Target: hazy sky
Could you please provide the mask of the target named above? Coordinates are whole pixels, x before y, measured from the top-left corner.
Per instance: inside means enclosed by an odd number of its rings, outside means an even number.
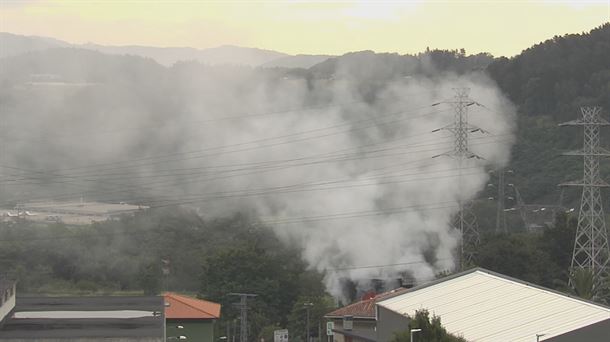
[[[226,44],[271,49],[293,54],[340,54],[351,51],[366,50],[385,52],[413,53],[423,51],[426,47],[455,49],[464,47],[469,53],[486,51],[496,55],[512,56],[531,45],[557,35],[587,31],[610,20],[610,0],[536,1],[527,0],[445,1],[428,0],[412,1],[190,1],[183,0],[145,1],[110,0],[84,1],[0,0],[0,31],[20,34],[49,36],[75,43],[91,42],[112,45],[186,46],[205,48]]]

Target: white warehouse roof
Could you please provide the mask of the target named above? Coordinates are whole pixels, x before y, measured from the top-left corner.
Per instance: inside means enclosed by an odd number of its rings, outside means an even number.
[[[461,336],[470,341],[484,342],[513,341],[535,341],[536,334],[546,334],[539,339],[542,341],[610,318],[609,308],[540,287],[489,271],[478,268],[419,287],[413,288],[410,292],[379,302],[378,305],[403,315],[413,316],[417,310],[426,309],[432,314],[440,317],[441,323],[449,333]]]

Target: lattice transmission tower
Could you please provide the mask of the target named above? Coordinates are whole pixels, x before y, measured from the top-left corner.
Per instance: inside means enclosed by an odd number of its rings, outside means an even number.
[[[481,105],[468,97],[469,88],[455,88],[456,95],[453,100],[436,103],[432,105],[435,106],[445,102],[453,105],[455,112],[453,123],[445,127],[432,131],[447,130],[454,134],[454,149],[446,153],[437,156],[450,156],[456,160],[458,171],[458,185],[461,189],[462,183],[462,170],[467,160],[472,159],[483,159],[470,151],[468,144],[468,139],[469,133],[478,131],[485,132],[479,128],[468,124],[468,107],[474,105]],[[472,209],[472,203],[458,198],[458,212],[453,221],[452,225],[459,233],[461,237],[459,252],[459,269],[463,269],[472,263],[475,256],[475,248],[480,242],[477,219]],[[464,192],[459,190],[460,196]]]
[[[247,310],[248,312],[247,299],[249,298],[256,297],[256,294],[242,293],[229,293],[230,296],[240,296],[240,302],[232,304],[240,309],[240,342],[248,342],[248,319]]]
[[[610,254],[601,195],[601,188],[610,186],[601,179],[599,173],[599,165],[600,157],[610,156],[610,151],[600,147],[600,126],[609,126],[610,122],[600,117],[601,107],[581,107],[582,118],[576,120],[560,124],[560,126],[584,126],[584,148],[579,151],[563,153],[565,155],[582,156],[584,160],[583,178],[579,181],[563,183],[562,186],[577,186],[583,188],[570,272],[572,274],[575,269],[585,269],[592,272],[596,289],[607,278]]]

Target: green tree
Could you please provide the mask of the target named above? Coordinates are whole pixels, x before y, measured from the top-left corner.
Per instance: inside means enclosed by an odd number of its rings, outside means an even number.
[[[460,337],[455,336],[447,332],[445,328],[442,326],[440,317],[434,316],[430,317],[428,310],[418,310],[413,318],[411,318],[409,322],[409,329],[395,334],[391,342],[466,342],[466,340]],[[414,341],[410,340],[410,329],[420,329],[422,330],[414,335]]]
[[[544,249],[539,248],[539,237],[533,234],[521,233],[522,234],[500,235],[491,235],[487,236],[479,247],[477,258],[477,264],[482,267],[507,275],[534,283],[546,286],[552,286],[557,274],[560,274],[562,270],[557,266]]]
[[[309,331],[310,337],[319,337],[318,333],[320,325],[324,325],[324,315],[331,311],[334,307],[333,302],[333,298],[329,296],[300,296],[294,304],[289,316],[289,320],[288,327],[291,341],[306,341],[307,329],[306,331],[307,312],[307,308],[309,308],[309,317],[310,327]],[[322,326],[322,333],[325,334],[325,326]],[[313,304],[310,306],[306,306],[306,304]]]
[[[268,326],[275,326],[286,327],[290,324],[290,314],[298,301],[299,296],[306,294],[313,298],[324,296],[325,292],[321,282],[321,276],[316,272],[306,271],[306,266],[302,260],[299,249],[284,245],[277,237],[267,230],[260,230],[250,235],[247,241],[242,241],[230,247],[212,254],[205,259],[201,280],[202,281],[201,292],[205,298],[221,303],[223,307],[223,317],[228,321],[236,317],[238,312],[231,305],[238,298],[228,295],[233,292],[252,293],[258,295],[249,301],[249,321],[251,336],[257,336],[261,334],[261,328]]]
[[[593,273],[589,269],[576,268],[571,272],[570,276],[570,280],[572,284],[571,289],[570,287],[572,293],[584,299],[592,300],[596,294],[596,290]]]
[[[157,262],[153,261],[142,268],[139,275],[139,282],[141,287],[146,295],[156,295],[160,293],[162,285],[162,273],[161,268],[160,261]]]

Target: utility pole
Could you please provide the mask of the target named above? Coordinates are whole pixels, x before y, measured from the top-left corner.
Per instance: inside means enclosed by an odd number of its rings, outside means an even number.
[[[506,215],[505,200],[505,169],[498,169],[498,194],[497,203],[496,226],[496,233],[507,233]]]
[[[437,129],[432,132],[447,130],[453,133],[454,137],[454,150],[434,157],[433,158],[443,155],[453,157],[456,161],[459,174],[457,182],[460,189],[462,185],[462,169],[468,159],[483,159],[471,152],[468,146],[468,137],[469,133],[478,131],[485,132],[481,129],[473,126],[468,123],[468,107],[472,105],[481,105],[468,97],[469,92],[469,88],[455,88],[456,95],[452,101],[446,101],[433,104],[432,107],[444,103],[449,103],[453,105],[455,110],[454,123],[442,128]],[[459,233],[461,238],[459,250],[459,269],[463,270],[472,263],[475,253],[474,249],[480,242],[477,219],[472,210],[472,204],[469,202],[465,203],[463,199],[458,198],[458,206],[459,210],[452,225]],[[463,192],[459,191],[460,197]]]
[[[248,297],[256,297],[256,294],[240,293],[229,293],[229,295],[236,296],[240,296],[240,302],[232,304],[240,309],[240,342],[248,342],[248,336],[247,313],[247,301]]]
[[[318,337],[317,342],[321,342],[322,340],[321,341],[322,332],[321,323],[322,322],[318,321]]]
[[[306,312],[306,342],[311,342],[310,339],[310,308],[315,305],[314,304],[310,302],[305,302],[307,303],[303,303],[304,308],[305,306]]]
[[[563,155],[582,156],[584,161],[583,179],[573,182],[563,183],[562,186],[577,186],[583,189],[581,200],[576,234],[570,271],[572,275],[576,269],[584,269],[593,273],[594,289],[599,289],[608,276],[608,268],[610,252],[601,195],[601,188],[610,186],[601,179],[599,173],[599,165],[600,157],[610,156],[610,151],[600,147],[600,126],[609,126],[610,122],[600,117],[601,107],[580,107],[582,117],[576,120],[560,124],[560,126],[584,126],[584,148],[579,151],[565,153]],[[574,286],[571,278],[569,283]]]

